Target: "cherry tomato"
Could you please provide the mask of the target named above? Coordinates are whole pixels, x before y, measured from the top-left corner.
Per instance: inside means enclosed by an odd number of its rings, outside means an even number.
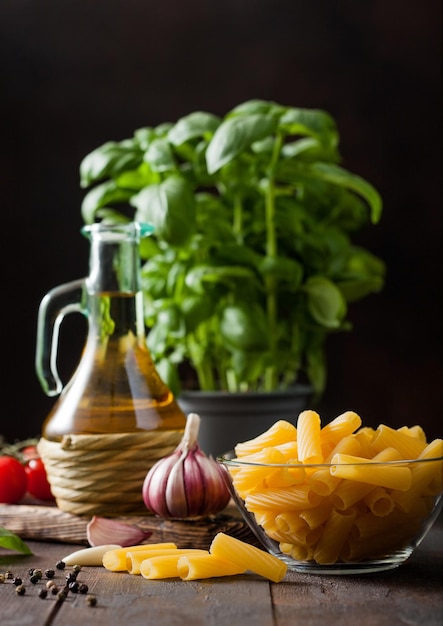
[[[50,485],[48,481],[46,471],[43,462],[40,458],[31,458],[27,464],[26,463],[25,471],[27,475],[27,491],[36,498],[42,500],[53,500],[55,499],[51,491]]]
[[[39,453],[38,453],[36,445],[30,445],[25,447],[20,451],[24,460],[29,461],[30,459],[39,458]]]
[[[4,455],[5,456],[0,456],[0,502],[11,504],[17,503],[25,494],[27,490],[27,477],[25,468],[18,460],[13,457]]]

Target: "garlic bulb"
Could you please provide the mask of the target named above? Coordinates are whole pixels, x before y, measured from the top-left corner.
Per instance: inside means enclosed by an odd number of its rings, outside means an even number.
[[[144,481],[142,491],[144,503],[149,510],[163,518],[188,519],[198,518],[217,513],[227,505],[230,498],[230,494],[225,482],[222,469],[213,457],[208,457],[200,448],[198,442],[198,433],[201,419],[198,414],[192,413],[188,415],[184,434],[180,443],[171,455],[157,461],[148,472]]]

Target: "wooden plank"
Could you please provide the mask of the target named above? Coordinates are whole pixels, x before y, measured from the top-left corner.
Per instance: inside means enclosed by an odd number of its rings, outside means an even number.
[[[152,532],[149,542],[174,541],[182,548],[193,547],[207,549],[216,533],[223,532],[258,546],[258,541],[237,513],[235,508],[231,506],[223,513],[201,521],[191,521],[165,520],[150,515],[140,516],[130,516],[114,518],[126,523],[138,525],[147,532]],[[17,534],[24,539],[54,541],[87,544],[86,527],[91,518],[76,516],[62,511],[55,506],[29,505],[0,505],[0,525]]]
[[[269,582],[252,574],[199,581],[182,581],[175,579],[160,581],[147,581],[141,577],[122,572],[114,573],[98,567],[84,567],[79,575],[78,580],[87,584],[90,592],[97,596],[97,607],[88,606],[84,595],[70,593],[56,613],[53,623],[60,626],[75,624],[86,626],[121,626],[126,623],[135,626],[171,626],[189,623],[193,626],[216,626],[222,624],[250,624],[256,626],[274,626]],[[11,582],[0,585],[0,613],[2,626],[45,626],[49,617],[53,615],[56,598],[50,595],[43,600],[38,597],[38,591],[45,583],[30,584],[27,572],[30,567],[51,568],[72,546],[65,544],[28,543],[35,552],[34,556],[0,555],[0,571],[8,568],[25,580],[27,594],[18,597]],[[56,582],[63,586],[66,572],[56,571]]]

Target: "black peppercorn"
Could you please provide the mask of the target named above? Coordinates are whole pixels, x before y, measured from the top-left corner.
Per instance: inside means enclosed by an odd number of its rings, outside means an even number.
[[[13,579],[13,583],[16,587],[17,586],[21,585],[23,581],[22,580],[20,577],[14,577]]]
[[[57,569],[61,570],[65,569],[66,565],[63,560],[59,560],[58,562],[57,560],[56,567]]]
[[[78,589],[81,594],[86,594],[88,591],[88,585],[87,585],[83,583],[79,586],[79,589]]]
[[[79,583],[76,581],[74,581],[69,583],[69,590],[74,593],[77,593],[79,590]]]
[[[34,574],[30,577],[30,582],[33,584],[37,584],[39,582],[40,578],[40,577]]]
[[[43,599],[47,597],[47,589],[43,588],[39,590],[39,597]]]
[[[47,569],[46,568],[45,573],[46,578],[51,579],[55,576],[55,572],[54,569]]]
[[[26,591],[25,587],[22,583],[21,585],[18,585],[15,590],[18,595],[25,595]]]

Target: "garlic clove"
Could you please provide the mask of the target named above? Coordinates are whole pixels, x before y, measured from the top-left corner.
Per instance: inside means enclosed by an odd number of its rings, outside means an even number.
[[[101,545],[77,550],[67,555],[61,560],[68,566],[78,565],[81,566],[101,566],[102,564],[103,555],[110,550],[121,548],[121,546],[114,544],[108,544],[106,545]]]
[[[152,535],[152,531],[145,531],[136,525],[123,523],[117,520],[94,516],[87,525],[86,530],[87,538],[90,546],[98,546],[111,543],[118,544],[122,547],[130,546],[142,543]]]

